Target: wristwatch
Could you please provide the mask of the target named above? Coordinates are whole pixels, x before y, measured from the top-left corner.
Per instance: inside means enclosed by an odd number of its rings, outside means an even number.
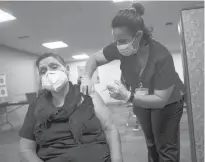
[[[132,103],[134,98],[134,92],[131,91],[131,93],[130,97],[128,101],[130,103]]]

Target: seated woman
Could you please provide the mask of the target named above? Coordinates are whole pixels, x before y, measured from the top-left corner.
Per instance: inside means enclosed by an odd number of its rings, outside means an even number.
[[[23,125],[19,133],[21,137],[20,144],[20,153],[23,161],[30,162],[111,162],[122,162],[121,147],[119,135],[118,131],[112,121],[111,114],[99,94],[95,92],[90,96],[81,94],[79,85],[73,85],[69,80],[68,72],[66,68],[66,64],[62,58],[58,55],[48,53],[41,56],[39,58],[36,62],[39,72],[42,91],[39,94],[35,102],[29,106]]]

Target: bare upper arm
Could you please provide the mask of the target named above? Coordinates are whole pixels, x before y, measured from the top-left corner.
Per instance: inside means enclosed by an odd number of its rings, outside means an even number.
[[[172,86],[166,89],[162,90],[154,90],[154,94],[159,97],[162,98],[165,102],[169,102],[168,101],[172,94],[174,87],[174,85],[172,85]]]
[[[100,121],[102,125],[104,130],[106,130],[115,129],[115,125],[114,125],[111,112],[104,102],[102,98],[99,94],[100,93],[94,92],[93,96],[92,96],[94,107],[95,112],[97,117]]]
[[[106,59],[103,53],[103,49],[102,49],[98,51],[91,57],[96,60],[97,66],[99,66],[109,63],[110,61]]]
[[[24,138],[21,138],[20,141],[20,147],[19,145],[20,152],[23,152],[29,150],[36,150],[36,142],[35,141]]]
[[[156,70],[154,80],[154,86],[155,92],[154,90],[155,95],[159,96],[160,97],[165,100],[168,100],[170,97],[172,93],[175,86],[175,84],[177,81],[177,77],[174,64],[173,58],[170,53],[166,48],[165,50],[161,51],[163,58],[158,60],[158,62],[156,62]]]

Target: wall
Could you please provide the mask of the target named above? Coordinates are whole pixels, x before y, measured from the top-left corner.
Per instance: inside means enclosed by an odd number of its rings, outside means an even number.
[[[114,61],[106,65],[104,65],[98,68],[99,72],[100,82],[100,84],[96,84],[95,87],[96,91],[99,92],[106,103],[109,102],[116,102],[116,100],[110,98],[108,92],[109,91],[100,92],[106,88],[106,85],[113,83],[114,80],[119,80],[121,75],[120,66],[120,61]],[[77,71],[77,66],[83,66],[85,65],[85,61],[81,61],[79,62],[75,62],[69,63],[70,67],[70,78],[73,83],[76,83],[77,81],[78,76]],[[175,64],[175,68],[181,79],[183,82],[183,70],[181,54],[179,53],[175,53],[177,54],[173,54],[174,64]]]
[[[173,53],[173,58],[176,72],[179,74],[180,79],[184,82],[184,76],[183,72],[184,74],[183,70],[182,55],[179,53],[175,53],[174,55]]]
[[[37,55],[33,55],[28,53],[23,52],[13,49],[2,46],[0,46],[0,73],[5,73],[6,75],[8,92],[10,97],[16,97],[14,96],[20,94],[24,94],[27,92],[31,92],[35,91],[36,85],[35,78],[36,80],[35,71],[35,61],[37,57]]]
[[[187,84],[187,92],[188,107],[187,105],[188,118],[190,129],[192,152],[192,157],[196,156],[196,158],[192,159],[192,162],[204,162],[204,6],[200,8],[194,8],[186,10],[182,10],[181,12],[183,28],[183,32],[184,34],[182,38],[184,39],[183,49],[187,51],[183,55],[183,59],[185,63],[186,77],[185,83]]]
[[[36,81],[35,83],[36,78],[35,74],[36,70],[34,64],[35,66],[35,61],[38,55],[34,55],[24,52],[9,48],[4,46],[0,46],[0,73],[4,73],[6,74],[6,78],[8,93],[9,97],[4,100],[15,101],[25,99],[25,93],[35,91],[36,87]],[[22,122],[23,119],[26,111],[26,106],[25,108],[19,109],[9,114],[9,118],[14,125],[17,125]],[[9,111],[14,108],[9,108],[8,112]]]

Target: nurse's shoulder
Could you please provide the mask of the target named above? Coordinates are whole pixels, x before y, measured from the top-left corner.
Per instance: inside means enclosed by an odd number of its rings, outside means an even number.
[[[151,46],[152,49],[151,49],[155,56],[155,58],[156,62],[160,62],[165,60],[170,57],[172,57],[171,53],[170,52],[163,44],[156,40],[152,39],[152,46],[151,44],[152,48]]]

